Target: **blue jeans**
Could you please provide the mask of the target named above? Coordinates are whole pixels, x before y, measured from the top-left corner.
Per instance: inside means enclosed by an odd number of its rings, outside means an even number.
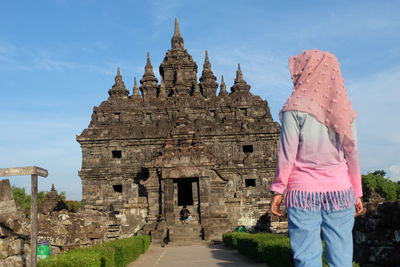
[[[339,210],[318,210],[314,211],[309,209],[304,209],[300,207],[291,208],[287,207],[290,241],[296,267],[318,267],[322,266],[322,246],[321,237],[326,243],[326,256],[330,267],[352,267],[353,246],[352,231],[354,223],[354,204],[349,208],[343,208]]]

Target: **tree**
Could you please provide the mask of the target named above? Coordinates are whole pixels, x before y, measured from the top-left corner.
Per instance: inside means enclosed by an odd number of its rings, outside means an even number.
[[[386,172],[382,170],[378,170],[371,173],[365,174],[367,175],[362,175],[362,185],[364,193],[364,199],[366,201],[365,196],[370,194],[373,190],[383,197],[387,201],[392,201],[397,200],[400,192],[400,186],[387,178],[385,178]]]
[[[375,175],[376,175],[384,177],[386,176],[386,172],[383,170],[377,170],[372,173]]]
[[[31,205],[31,199],[30,195],[26,194],[25,190],[26,189],[13,186],[12,185],[12,190],[14,198],[18,206],[24,209],[30,209]]]

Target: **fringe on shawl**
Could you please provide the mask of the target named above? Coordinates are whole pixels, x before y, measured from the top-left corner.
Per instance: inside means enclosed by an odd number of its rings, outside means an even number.
[[[324,210],[328,211],[333,209],[338,210],[349,208],[354,204],[354,193],[352,189],[336,191],[324,192],[310,192],[298,190],[291,190],[286,192],[285,197],[285,201],[286,207],[295,208],[301,208],[307,210],[317,211]]]

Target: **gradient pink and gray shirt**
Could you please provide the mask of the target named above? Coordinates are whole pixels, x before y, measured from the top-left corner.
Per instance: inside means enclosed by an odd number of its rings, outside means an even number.
[[[271,185],[271,191],[282,193],[286,193],[286,205],[294,207],[304,205],[304,203],[296,203],[299,194],[306,198],[313,198],[321,201],[331,199],[334,201],[344,200],[349,202],[349,196],[347,192],[351,191],[355,197],[361,197],[362,193],[360,169],[357,144],[351,152],[345,152],[342,148],[339,135],[334,131],[320,122],[312,115],[306,112],[298,111],[285,111],[281,113],[281,130],[277,164],[276,176],[274,181]],[[353,122],[352,134],[356,140],[356,132],[355,125]]]

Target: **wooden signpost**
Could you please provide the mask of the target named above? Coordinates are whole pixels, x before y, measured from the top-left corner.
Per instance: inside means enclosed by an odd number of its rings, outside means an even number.
[[[38,184],[38,176],[44,177],[48,177],[48,171],[42,168],[34,166],[28,167],[4,168],[0,168],[0,177],[7,176],[20,176],[31,175],[31,256],[31,267],[36,267],[37,265],[36,246],[37,248],[37,224],[38,220],[37,213],[37,206]]]

